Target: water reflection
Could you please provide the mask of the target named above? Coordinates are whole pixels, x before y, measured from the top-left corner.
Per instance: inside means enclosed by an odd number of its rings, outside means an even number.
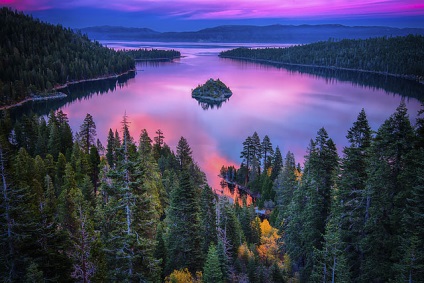
[[[74,103],[75,101],[88,100],[95,96],[101,96],[113,92],[117,89],[121,89],[127,87],[130,80],[135,78],[136,72],[131,72],[117,78],[105,79],[106,80],[91,81],[72,85],[60,90],[68,96],[65,98],[61,99],[38,101],[31,101],[18,108],[10,108],[11,117],[18,117],[24,114],[34,113],[40,116],[46,115],[53,109],[58,109]]]
[[[250,195],[236,184],[229,183],[223,179],[221,179],[220,184],[220,189],[215,189],[216,194],[228,197],[229,198],[234,201],[236,201],[241,205],[242,205],[244,201],[247,205],[251,205],[254,200],[251,195]]]
[[[246,67],[250,65],[262,66],[263,69],[278,68],[283,69],[296,74],[307,74],[317,78],[324,78],[328,84],[333,84],[339,82],[348,82],[355,86],[367,87],[371,89],[378,89],[383,90],[390,94],[399,95],[417,99],[423,101],[424,99],[424,84],[417,81],[381,74],[362,72],[357,72],[349,70],[330,69],[326,68],[300,66],[284,65],[272,63],[254,62],[247,60],[240,60],[241,64]],[[231,59],[224,59],[225,60],[233,60]]]
[[[131,121],[130,130],[133,137],[137,140],[142,129],[146,128],[152,139],[157,128],[164,132],[166,142],[174,151],[181,135],[187,139],[193,151],[193,156],[207,176],[209,184],[218,192],[234,197],[235,190],[221,186],[219,174],[222,165],[239,167],[243,141],[256,130],[260,137],[269,136],[274,147],[278,145],[284,154],[289,150],[295,154],[297,162],[302,163],[310,139],[315,137],[318,130],[324,126],[340,152],[347,142],[345,136],[363,107],[368,116],[372,129],[376,130],[395,110],[401,100],[401,96],[397,94],[387,95],[387,90],[370,84],[355,83],[298,71],[218,58],[217,54],[223,48],[209,49],[183,47],[178,49],[184,57],[175,62],[145,63],[137,64],[137,75],[123,83],[103,81],[105,87],[100,90],[93,85],[81,85],[82,90],[70,89],[68,101],[54,101],[40,105],[33,104],[30,109],[44,115],[52,108],[60,108],[68,115],[73,131],[77,132],[87,113],[91,114],[96,122],[98,137],[105,145],[109,127],[113,130],[121,128],[122,116],[126,113]],[[219,78],[227,84],[236,95],[226,102],[224,107],[214,111],[204,111],[191,96],[192,87],[213,77]],[[423,93],[420,87],[406,84],[399,87],[399,92],[405,95],[407,88],[412,97],[417,97]],[[418,100],[411,98],[406,102],[413,122],[421,105]],[[395,82],[386,83],[390,91],[396,92]],[[200,55],[207,51],[209,55]]]
[[[207,110],[217,108],[215,109],[220,109],[225,102],[229,100],[229,98],[226,99],[221,101],[214,101],[205,99],[197,98],[193,98],[198,101],[198,105],[200,105],[203,110]]]

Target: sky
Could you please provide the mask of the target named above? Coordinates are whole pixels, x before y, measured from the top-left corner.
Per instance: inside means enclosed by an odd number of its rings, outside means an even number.
[[[223,1],[211,0],[71,0],[0,0],[0,6],[6,6],[21,11],[47,22],[73,28],[81,28],[90,26],[107,25],[150,28],[159,31],[193,31],[208,27],[233,24],[239,25],[244,24],[255,25],[288,24],[296,25],[305,24],[342,24],[352,26],[356,25],[361,26],[370,25],[398,27],[417,27],[424,28],[424,0],[418,0],[227,0]]]

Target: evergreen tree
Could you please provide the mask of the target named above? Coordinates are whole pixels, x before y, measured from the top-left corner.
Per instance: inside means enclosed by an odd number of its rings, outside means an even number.
[[[264,135],[266,136],[264,137],[261,145],[263,153],[263,162],[264,170],[267,171],[272,165],[272,158],[274,155],[274,151],[272,145],[272,144],[268,135]]]
[[[139,151],[142,156],[145,156],[151,153],[152,151],[152,141],[147,132],[144,128],[141,132],[139,142]]]
[[[253,151],[252,147],[253,147],[252,139],[249,135],[243,143],[243,150],[241,153],[240,158],[243,158],[243,163],[241,164],[244,164],[247,170],[245,177],[245,184],[246,186],[249,181],[249,174],[251,163],[252,158],[253,160]]]
[[[48,135],[49,134],[47,124],[44,118],[45,117],[39,117],[38,120],[37,139],[35,147],[35,153],[36,155],[40,155],[41,157],[45,157],[47,153],[47,142],[49,138]]]
[[[219,259],[218,254],[216,248],[213,244],[211,244],[208,251],[207,256],[207,257],[204,268],[203,278],[203,282],[206,283],[218,283],[223,282],[223,276],[221,271]]]
[[[298,187],[299,182],[296,177],[301,173],[297,171],[295,163],[295,159],[294,154],[289,151],[286,156],[284,166],[277,178],[274,182],[273,188],[275,192],[276,196],[276,204],[278,213],[277,220],[277,225],[279,226],[283,223],[285,223],[288,216],[289,206],[293,198],[294,192]],[[281,234],[284,231],[280,230]]]
[[[115,149],[116,151],[115,145],[116,147],[115,137],[113,132],[110,128],[108,134],[107,138],[106,155],[106,156],[109,166],[113,168],[115,164],[115,157],[114,159],[115,153]]]
[[[334,144],[323,127],[319,130],[315,141],[311,141],[305,161],[305,168],[300,188],[295,191],[292,203],[288,212],[285,239],[286,247],[291,259],[292,259],[300,270],[301,279],[306,281],[310,280],[311,273],[314,268],[314,250],[322,250],[324,239],[323,237],[330,212],[333,183],[335,171],[338,165],[337,162],[338,157]]]
[[[180,164],[181,171],[184,168],[188,167],[192,162],[192,151],[187,141],[184,137],[181,137],[177,145],[177,152],[176,156]]]
[[[212,189],[207,185],[205,185],[201,192],[200,201],[200,222],[202,226],[202,234],[203,244],[202,242],[203,247],[202,249],[203,255],[207,255],[209,248],[212,244],[216,245],[217,243],[216,207],[216,197]]]
[[[152,182],[157,181],[157,174],[152,177],[153,173],[145,164],[140,164],[139,156],[133,153],[134,145],[129,134],[127,117],[124,116],[122,124],[123,137],[122,144],[117,150],[117,162],[115,167],[108,172],[110,183],[108,190],[108,200],[103,209],[106,216],[106,221],[103,225],[109,268],[109,280],[148,281],[157,282],[160,275],[159,261],[154,258],[154,252],[156,233],[156,227],[160,214],[159,196],[155,186]],[[147,180],[143,177],[151,176],[152,180]]]
[[[278,146],[277,145],[273,159],[271,175],[271,180],[273,181],[277,178],[280,171],[283,166],[283,160],[281,152]]]
[[[201,270],[203,263],[201,231],[199,200],[198,193],[191,183],[190,178],[187,171],[183,169],[180,181],[179,187],[171,192],[170,206],[167,215],[169,232],[167,242],[167,249],[168,253],[167,262],[166,273],[169,274],[174,270],[188,268],[191,273]]]
[[[155,160],[158,160],[161,156],[162,152],[162,148],[164,145],[164,138],[163,133],[159,128],[156,132],[157,136],[154,137],[154,143],[153,148],[154,156]]]
[[[255,166],[253,166],[253,161],[252,164],[252,171],[254,171],[259,177],[261,174],[261,169],[262,152],[262,148],[261,144],[260,139],[256,131],[255,131],[253,135],[252,136],[252,151],[253,159],[251,159],[256,161]]]
[[[362,109],[358,116],[357,120],[349,130],[347,136],[349,142],[349,146],[343,149],[344,156],[341,161],[340,172],[338,179],[337,204],[339,206],[336,217],[340,220],[340,239],[343,243],[343,249],[346,253],[347,266],[349,266],[352,274],[352,278],[360,278],[364,254],[361,244],[362,239],[364,236],[364,224],[366,211],[369,209],[369,197],[366,193],[367,174],[366,169],[371,141],[371,130],[364,110]]]
[[[70,211],[70,216],[74,219],[75,229],[70,235],[71,243],[71,248],[68,252],[69,256],[72,260],[73,264],[73,269],[71,275],[71,277],[81,282],[90,282],[96,271],[95,263],[92,254],[93,244],[95,240],[93,224],[90,218],[90,212],[87,203],[84,201],[82,193],[78,188],[72,188],[69,193],[74,204],[72,207],[74,211]]]
[[[392,264],[398,264],[402,257],[402,235],[405,231],[403,227],[399,225],[405,215],[405,206],[408,198],[411,198],[412,189],[414,184],[413,178],[403,173],[408,171],[409,165],[414,164],[411,154],[414,143],[414,132],[410,122],[403,100],[394,114],[382,124],[370,149],[370,156],[367,168],[368,179],[366,187],[366,195],[370,202],[369,209],[365,211],[365,237],[362,245],[366,248],[362,281],[376,280],[380,282],[394,280],[398,275]]]
[[[86,116],[84,119],[83,123],[80,127],[80,131],[77,134],[77,139],[83,151],[87,154],[88,154],[90,149],[94,144],[95,146],[96,129],[96,125],[94,121],[92,116],[90,114],[86,114]]]
[[[97,193],[97,189],[99,184],[99,174],[100,156],[97,147],[91,147],[90,149],[89,162],[90,173],[89,171],[89,176],[91,180],[93,186],[94,192],[93,190],[94,197]]]

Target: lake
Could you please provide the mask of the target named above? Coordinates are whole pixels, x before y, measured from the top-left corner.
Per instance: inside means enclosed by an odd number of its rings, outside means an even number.
[[[274,147],[278,145],[284,156],[289,149],[295,154],[297,162],[303,163],[303,158],[310,140],[315,138],[318,130],[324,126],[340,152],[347,143],[345,136],[363,107],[366,111],[371,127],[375,131],[395,110],[403,98],[392,89],[407,89],[419,96],[422,88],[419,84],[391,78],[367,79],[372,83],[351,82],[349,78],[341,79],[247,62],[218,58],[218,52],[235,47],[230,44],[143,43],[131,42],[107,42],[108,46],[116,48],[136,48],[140,47],[171,48],[181,51],[183,57],[173,62],[145,62],[136,64],[137,72],[135,76],[112,90],[101,95],[93,94],[84,99],[77,100],[60,107],[68,116],[74,133],[78,130],[86,114],[90,113],[96,122],[98,138],[106,145],[106,138],[109,128],[120,129],[123,116],[126,112],[130,122],[130,132],[137,141],[141,130],[146,128],[152,140],[157,129],[162,129],[166,143],[174,150],[181,135],[187,139],[193,151],[193,156],[207,176],[209,184],[217,191],[221,191],[220,180],[217,176],[222,165],[234,165],[238,167],[241,162],[240,155],[243,141],[256,131],[262,139],[265,135],[269,136]],[[198,85],[206,82],[210,78],[222,80],[232,91],[232,97],[220,106],[207,109],[191,97],[191,90]],[[405,101],[413,124],[421,104],[416,98],[410,98]],[[381,79],[381,87],[372,84]],[[265,45],[253,45],[259,47]]]

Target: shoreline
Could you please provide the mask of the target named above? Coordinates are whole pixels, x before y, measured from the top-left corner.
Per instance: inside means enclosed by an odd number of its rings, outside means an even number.
[[[316,68],[320,68],[332,70],[336,70],[349,71],[367,73],[389,76],[415,81],[422,84],[424,83],[423,78],[419,76],[413,75],[403,75],[391,73],[376,71],[367,70],[359,69],[347,68],[331,66],[316,65],[308,64],[302,64],[282,62],[270,60],[262,59],[253,59],[245,57],[227,56],[223,56],[219,55],[220,58],[232,59],[237,60],[242,60],[254,62],[273,64],[282,65],[303,67]]]
[[[17,107],[21,106],[26,103],[31,101],[52,100],[57,99],[61,99],[66,97],[68,96],[64,93],[57,91],[66,88],[70,85],[72,85],[87,82],[104,80],[111,79],[117,79],[122,76],[126,75],[132,72],[136,72],[136,70],[132,69],[125,72],[119,74],[104,76],[88,79],[74,81],[68,82],[62,85],[56,86],[52,88],[52,91],[56,91],[51,95],[43,96],[37,95],[28,97],[21,101],[15,103],[11,105],[1,106],[0,107],[0,111],[6,110]]]
[[[126,75],[132,72],[136,72],[136,69],[132,69],[125,72],[119,74],[103,76],[98,77],[89,79],[85,79],[74,81],[68,82],[62,85],[57,86],[52,88],[52,90],[58,90],[63,89],[69,86],[70,85],[82,83],[87,82],[104,80],[109,79],[116,79],[124,75]]]
[[[185,56],[177,56],[179,57],[167,58],[154,58],[138,59],[133,59],[137,62],[154,61],[159,61],[163,62],[164,61],[168,61],[170,62],[176,59],[180,59],[184,57]]]

